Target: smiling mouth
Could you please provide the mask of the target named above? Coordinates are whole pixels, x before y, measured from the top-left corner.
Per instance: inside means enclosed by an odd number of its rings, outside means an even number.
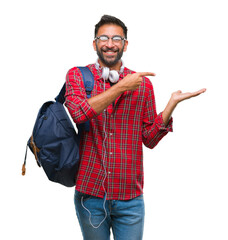
[[[103,54],[104,56],[112,58],[116,56],[118,52],[116,49],[116,51],[114,50],[103,50]]]
[[[105,48],[101,50],[103,51],[103,52],[107,54],[114,54],[118,52],[118,49],[114,50],[116,49]]]
[[[105,51],[107,52],[103,52],[107,55],[115,55],[116,53],[117,52],[109,51]]]

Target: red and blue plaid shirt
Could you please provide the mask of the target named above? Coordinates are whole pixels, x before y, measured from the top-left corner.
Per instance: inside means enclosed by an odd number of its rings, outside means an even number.
[[[172,118],[167,126],[164,126],[161,112],[158,116],[156,111],[154,94],[152,84],[148,78],[144,78],[140,87],[134,91],[126,91],[121,95],[100,114],[97,114],[89,104],[87,98],[81,73],[76,67],[69,70],[66,77],[66,100],[65,104],[69,111],[75,123],[79,124],[84,122],[90,120],[90,131],[83,134],[80,143],[80,165],[76,180],[76,190],[88,194],[99,197],[104,197],[106,191],[107,199],[118,200],[127,200],[138,196],[143,193],[144,176],[143,167],[143,153],[142,142],[149,148],[155,147],[160,140],[170,131],[172,131]],[[92,97],[104,92],[104,81],[101,76],[102,74],[102,69],[97,70],[94,64],[88,65],[94,77],[94,88],[92,92]],[[127,68],[124,68],[124,72],[120,76],[120,81],[128,74],[135,73]],[[105,81],[105,90],[111,87],[109,81]]]

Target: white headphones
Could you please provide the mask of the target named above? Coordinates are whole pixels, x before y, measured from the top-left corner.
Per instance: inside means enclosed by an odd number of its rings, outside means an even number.
[[[108,80],[109,78],[110,82],[114,83],[118,82],[119,78],[119,74],[123,73],[124,69],[124,64],[122,60],[121,59],[122,63],[119,73],[115,70],[111,70],[107,67],[103,67],[102,70],[102,77],[104,80]],[[98,70],[100,66],[98,62],[98,60],[97,58],[95,65],[96,69]]]

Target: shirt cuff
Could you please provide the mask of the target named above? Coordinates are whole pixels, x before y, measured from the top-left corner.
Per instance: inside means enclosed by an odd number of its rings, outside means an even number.
[[[162,116],[162,111],[157,117],[155,121],[159,129],[159,130],[163,130],[167,132],[173,132],[173,118],[171,117],[167,125],[164,124]]]

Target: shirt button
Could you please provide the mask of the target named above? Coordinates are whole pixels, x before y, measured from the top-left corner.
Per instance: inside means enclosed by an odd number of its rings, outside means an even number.
[[[108,174],[111,174],[110,170],[109,172],[108,170]]]
[[[112,134],[114,133],[110,133],[110,136],[114,135]]]
[[[110,155],[114,154],[112,153],[114,152],[110,152]]]

